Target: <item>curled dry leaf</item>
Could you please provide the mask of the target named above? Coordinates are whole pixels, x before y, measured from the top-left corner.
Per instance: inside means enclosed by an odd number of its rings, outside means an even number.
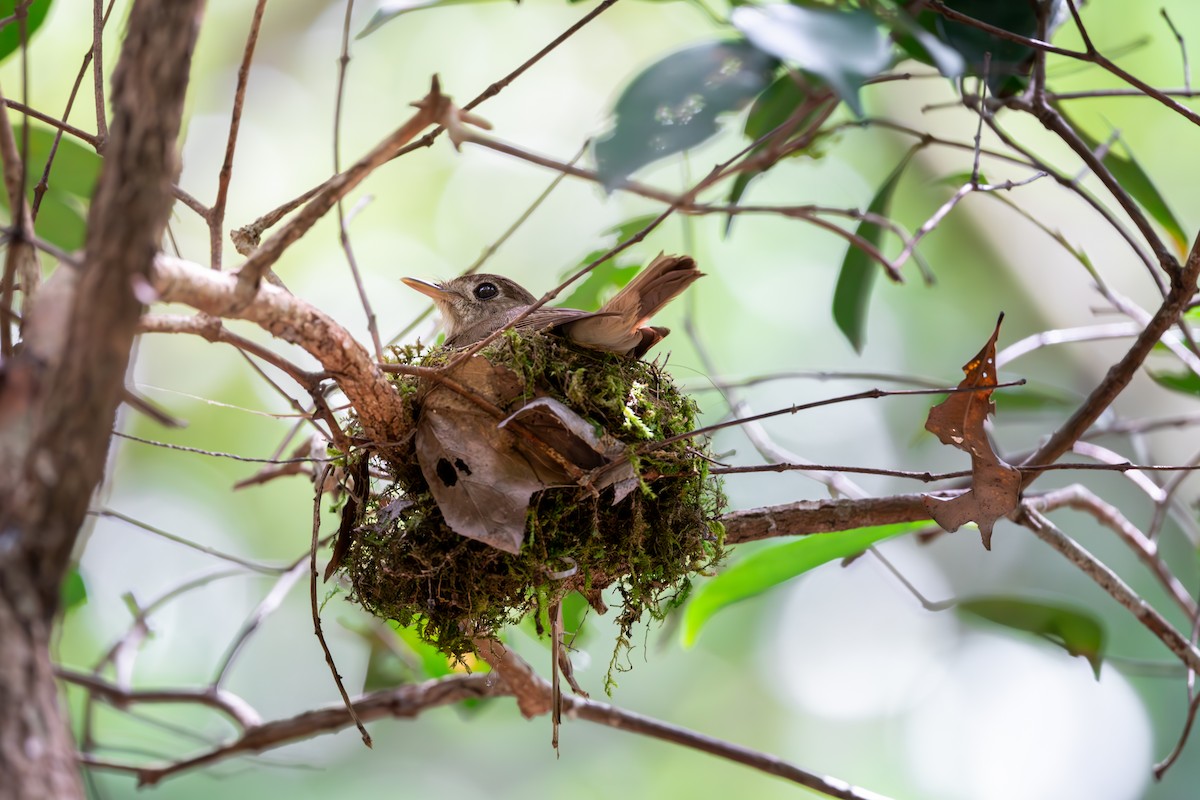
[[[1015,510],[1019,499],[1021,476],[1019,471],[996,455],[987,437],[984,426],[985,420],[996,409],[990,395],[997,384],[996,367],[996,342],[1003,318],[1001,313],[992,335],[979,353],[962,368],[966,376],[958,388],[963,391],[952,394],[944,401],[931,409],[925,427],[945,444],[965,451],[972,456],[972,488],[963,494],[948,500],[925,494],[923,501],[932,518],[945,530],[953,532],[966,522],[973,521],[979,526],[984,549],[989,549],[994,522]]]
[[[556,399],[545,397],[533,399],[500,421],[496,413],[519,401],[525,387],[512,370],[475,356],[451,373],[453,380],[475,394],[480,403],[443,384],[431,384],[422,398],[415,444],[421,470],[448,526],[455,532],[511,553],[518,553],[525,539],[526,519],[531,496],[542,489],[580,482],[598,491],[616,483],[619,497],[623,485],[637,482],[623,445],[609,435],[596,432],[588,422]]]
[[[523,406],[499,424],[502,429],[516,422],[572,464],[588,472],[582,481],[597,492],[616,484],[613,504],[619,503],[637,484],[637,475],[630,460],[626,456],[626,445],[607,433],[597,428],[560,401],[551,397],[539,397]]]

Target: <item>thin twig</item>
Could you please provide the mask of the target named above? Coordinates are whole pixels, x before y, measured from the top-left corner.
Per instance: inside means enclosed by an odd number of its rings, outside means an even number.
[[[241,566],[252,571],[268,575],[277,575],[285,571],[290,567],[270,566],[229,554],[208,546],[199,544],[189,538],[175,534],[112,509],[103,508],[87,512],[92,516],[116,519],[175,543],[218,559]]]
[[[1069,449],[1087,430],[1124,390],[1156,344],[1175,323],[1195,292],[1197,277],[1200,273],[1200,239],[1197,239],[1181,272],[1174,274],[1170,291],[1155,315],[1122,358],[1112,366],[1100,383],[1070,417],[1025,463],[1052,463]],[[1035,476],[1027,472],[1023,478],[1022,487],[1028,486]]]
[[[1075,485],[1047,493],[1037,498],[1028,499],[1026,503],[1031,507],[1047,512],[1064,506],[1087,513],[1103,525],[1116,533],[1152,573],[1189,620],[1195,620],[1200,611],[1195,600],[1159,555],[1157,544],[1138,529],[1114,506],[1104,501],[1085,487]]]
[[[1160,8],[1160,13],[1178,43],[1181,55],[1182,63],[1184,86],[1184,92],[1189,95],[1192,94],[1188,53],[1185,39],[1175,25],[1165,8]]]
[[[107,111],[105,99],[104,86],[105,77],[103,67],[103,31],[107,14],[103,11],[103,0],[93,0],[93,11],[92,66],[95,110],[98,141],[102,143],[108,140]]]
[[[319,573],[317,566],[317,554],[319,539],[321,508],[325,479],[333,469],[332,465],[327,465],[321,480],[317,481],[313,507],[311,547],[309,557],[310,587],[310,601],[314,631],[343,702],[344,706],[360,733],[363,743],[370,749],[373,745],[372,739],[347,692],[323,633],[320,615],[320,605],[318,597]]]
[[[325,185],[283,228],[260,245],[238,270],[237,304],[244,306],[249,304],[263,277],[290,245],[301,237],[343,197],[377,168],[391,159],[398,148],[409,142],[423,130],[443,117],[449,99],[441,94],[438,82],[434,77],[429,93],[420,101],[414,104],[418,110],[412,117],[383,140],[345,172],[339,174]]]
[[[1200,125],[1200,114],[1177,102],[1157,89],[1129,73],[1098,52],[1092,45],[1086,29],[1081,22],[1073,0],[1066,0],[1087,48],[1087,52],[1080,52],[1054,46],[1046,42],[1020,35],[951,9],[941,0],[926,0],[925,6],[949,19],[983,31],[1003,40],[1014,42],[1043,52],[1095,64],[1134,87],[1145,96],[1152,98],[1184,117],[1194,124]]]
[[[1019,509],[1019,515],[1015,521],[1031,530],[1041,539],[1078,567],[1107,593],[1133,614],[1136,619],[1155,636],[1190,669],[1200,670],[1200,651],[1181,634],[1156,610],[1135,592],[1112,570],[1060,530],[1031,504],[1026,502]]]
[[[112,431],[115,437],[162,448],[198,454],[210,457],[215,457],[250,463],[263,463],[279,465],[293,463],[325,463],[330,459],[320,459],[309,456],[305,457],[285,459],[273,458],[258,458],[223,452],[151,440],[139,437],[119,431]]]
[[[323,373],[308,372],[260,344],[230,331],[218,317],[208,314],[197,314],[189,316],[157,314],[143,316],[139,324],[139,333],[174,333],[199,335],[211,342],[229,344],[244,354],[253,355],[285,373],[299,385],[307,390],[312,390],[327,376]]]
[[[237,76],[237,82],[233,100],[224,156],[218,175],[216,196],[207,216],[209,235],[211,268],[218,270],[222,269],[223,237],[222,233],[236,147],[252,61],[259,36],[267,0],[257,0],[253,13]]]
[[[336,204],[336,212],[338,220],[339,241],[365,316],[376,359],[383,361],[383,348],[376,315],[365,287],[349,235],[349,223],[356,213],[369,199],[364,197],[347,216],[344,207],[344,198],[339,197]],[[333,170],[335,174],[341,173],[341,129],[346,77],[350,60],[349,49],[351,19],[354,5],[353,0],[347,0],[342,30],[341,52],[338,58],[333,129]]]
[[[570,26],[562,33],[500,80],[493,83],[463,107],[463,111],[469,111],[499,93],[529,69],[548,55],[602,13],[615,4],[616,0],[603,0],[600,4]],[[339,179],[341,175],[334,175],[323,183],[307,191],[300,197],[286,203],[235,232],[235,242],[241,239],[247,248],[244,252],[241,244],[237,247],[246,255],[257,244],[257,238],[292,210],[325,191]],[[439,125],[416,141],[399,148],[391,157],[398,157],[430,145],[446,130]]]
[[[227,676],[243,646],[267,617],[280,607],[284,598],[304,573],[304,569],[307,565],[305,557],[296,561],[292,568],[280,575],[272,587],[247,618],[228,646],[212,681],[212,687],[219,688]]]
[[[93,147],[101,146],[101,141],[97,136],[29,106],[24,103],[10,99],[5,99],[4,103],[7,107],[45,123],[84,142]]]
[[[63,112],[61,121],[42,116],[37,117],[56,128],[56,133],[41,176],[34,190],[32,204],[32,214],[35,221],[43,198],[49,187],[49,176],[59,148],[63,133],[70,133],[86,142],[99,152],[103,149],[104,140],[66,124],[93,56],[93,48],[90,47],[84,54],[81,65],[68,96],[67,102]],[[101,21],[102,28],[106,25],[116,0],[109,0]]]
[[[125,689],[103,680],[94,675],[58,667],[54,670],[57,678],[87,689],[89,693],[102,697],[118,708],[135,703],[160,703],[181,704],[192,703],[209,707],[221,712],[244,731],[257,727],[262,724],[262,719],[252,707],[238,696],[226,690],[211,687],[197,690],[180,689],[142,690]]]
[[[818,400],[777,409],[770,411],[713,424],[660,440],[644,444],[639,449],[639,453],[651,452],[676,442],[701,436],[723,429],[769,418],[839,403],[865,399],[876,399],[886,397],[902,396],[968,393],[980,391],[977,387],[947,387],[938,389],[921,389],[887,390],[875,388],[856,393]],[[1022,380],[996,384],[993,388],[1004,388],[1024,385],[1026,381]]]

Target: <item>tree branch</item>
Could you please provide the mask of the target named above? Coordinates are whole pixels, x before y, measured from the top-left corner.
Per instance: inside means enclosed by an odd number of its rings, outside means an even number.
[[[841,780],[808,772],[788,761],[586,698],[568,696],[563,698],[564,717],[580,719],[672,743],[723,758],[807,787],[827,796],[847,800],[888,800],[884,796],[851,785]],[[248,730],[236,740],[178,762],[155,767],[121,763],[85,757],[84,763],[96,768],[135,774],[140,787],[155,785],[167,777],[243,754],[260,752],[317,735],[337,731],[351,724],[350,715],[342,705],[335,705],[309,711],[287,719],[270,722]],[[430,709],[472,699],[511,696],[514,690],[494,673],[450,676],[372,694],[355,701],[354,708],[363,722],[384,718],[413,718]],[[523,690],[529,693],[532,715],[549,713],[550,683],[538,675],[497,641],[493,656],[521,671]]]
[[[163,3],[139,1],[130,10],[123,50],[113,76],[111,129],[107,155],[89,213],[85,257],[80,271],[63,265],[33,299],[21,352],[8,361],[0,394],[0,549],[0,715],[0,771],[7,789],[26,799],[82,797],[72,740],[61,718],[48,653],[50,624],[59,605],[60,587],[92,494],[100,479],[148,278],[171,207],[171,185],[178,171],[176,145],[202,0]]]
[[[365,429],[378,441],[393,441],[400,436],[401,404],[397,394],[368,352],[337,322],[307,302],[276,286],[263,284],[248,303],[240,302],[238,276],[206,269],[196,264],[161,255],[156,259],[152,282],[160,301],[180,302],[216,317],[243,319],[253,322],[280,339],[302,347],[315,357],[336,380],[359,414]]]
[[[1170,290],[1160,307],[1123,357],[1111,367],[1101,382],[1071,416],[1024,464],[1050,464],[1067,452],[1074,444],[1125,389],[1145,359],[1162,337],[1176,322],[1191,300],[1197,289],[1197,278],[1200,273],[1200,236],[1194,243],[1182,270],[1172,273]],[[1037,473],[1025,472],[1021,487],[1026,487],[1037,477]]]

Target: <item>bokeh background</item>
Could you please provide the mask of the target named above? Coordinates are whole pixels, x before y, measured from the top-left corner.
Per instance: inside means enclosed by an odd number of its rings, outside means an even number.
[[[1197,743],[1159,786],[1149,769],[1176,741],[1186,705],[1183,678],[1160,645],[1094,585],[1024,530],[1002,521],[989,554],[971,528],[924,546],[904,537],[881,549],[930,600],[999,595],[1066,600],[1088,608],[1106,622],[1113,656],[1096,680],[1086,662],[1044,642],[965,622],[951,611],[928,612],[872,558],[832,565],[724,612],[685,650],[672,623],[642,629],[611,699],[620,706],[748,746],[900,799],[1187,798],[1200,780]],[[1042,232],[991,198],[974,195],[921,245],[938,281],[926,287],[909,264],[905,286],[878,283],[864,352],[857,354],[833,327],[829,307],[845,241],[797,220],[740,217],[726,236],[724,218],[674,218],[634,251],[645,261],[661,250],[692,252],[708,275],[660,320],[677,330],[660,350],[714,422],[728,410],[681,325],[689,312],[722,378],[802,371],[898,373],[954,384],[1003,310],[1002,347],[1038,331],[1113,320],[1080,264]],[[805,791],[755,771],[621,731],[568,721],[555,754],[548,720],[523,721],[509,700],[371,724],[376,748],[365,750],[353,729],[179,777],[140,793],[128,777],[96,772],[92,789],[103,798],[315,797],[796,797]],[[460,154],[444,140],[380,168],[349,200],[353,246],[385,339],[426,309],[426,300],[399,282],[400,276],[448,277],[472,263],[555,176],[540,168],[468,145]],[[533,54],[592,7],[553,0],[460,4],[408,14],[351,45],[342,126],[342,164],[348,164],[403,121],[436,72],[445,91],[463,103]],[[287,0],[268,5],[251,77],[230,194],[227,227],[241,226],[331,175],[336,77],[345,3]],[[694,4],[621,1],[479,110],[502,140],[567,161],[605,127],[621,86],[672,49],[730,33]],[[117,440],[107,484],[95,503],[204,546],[273,565],[295,559],[308,548],[313,489],[302,477],[232,492],[255,465]],[[233,350],[192,337],[142,337],[130,380],[190,426],[177,432],[124,412],[117,427],[134,435],[211,450],[268,458],[294,420],[289,406]],[[127,628],[131,609],[230,564],[118,519],[94,518],[79,555],[88,599],[64,618],[56,650],[63,664],[89,668]],[[922,430],[928,399],[905,397],[837,405],[765,423],[776,444],[815,462],[915,470],[963,469],[966,459]],[[154,612],[132,673],[141,687],[204,686],[240,625],[271,585],[270,578],[236,569]],[[486,269],[512,276],[535,291],[549,289],[587,253],[612,242],[610,227],[659,208],[649,201],[569,179],[495,255]],[[303,581],[250,640],[226,685],[270,719],[338,699],[312,629]],[[213,198],[252,3],[213,0],[203,21],[188,101],[181,187],[207,203]],[[1118,131],[1190,232],[1200,217],[1198,131],[1146,99],[1112,98],[1077,102],[1072,114],[1098,140]],[[864,208],[911,141],[869,127],[846,131],[814,158],[793,158],[751,188],[752,201]],[[1111,286],[1153,309],[1155,295],[1143,269],[1095,213],[1044,180],[1010,197],[1084,251]],[[1156,87],[1183,84],[1180,53],[1155,4],[1094,2],[1083,12],[1096,44]],[[109,756],[133,759],[186,754],[229,731],[218,716],[190,707],[99,710],[96,728]],[[315,303],[367,342],[366,322],[330,217],[292,248],[276,269],[293,292]],[[90,42],[90,3],[59,1],[30,50],[30,104],[57,114]],[[968,141],[976,126],[944,80],[909,62],[914,79],[865,89],[867,113]],[[1008,365],[1002,375],[1079,399],[1123,351],[1118,341],[1045,348]],[[954,190],[939,179],[970,169],[970,155],[929,148],[902,181],[892,212],[913,230]],[[325,630],[351,692],[361,688],[367,664],[362,612],[336,593],[324,605]],[[1112,534],[1079,514],[1057,514],[1060,525],[1171,616],[1161,592]],[[638,173],[648,183],[679,190],[741,145],[740,119],[729,119],[724,136]],[[754,385],[742,394],[756,412],[867,388],[872,380],[794,378]],[[796,474],[737,476],[726,483],[733,508],[828,496],[824,486]],[[1071,410],[1007,408],[1001,395],[996,438],[1009,452],[1030,448]],[[615,634],[608,619],[591,617],[576,660],[584,688],[600,697]],[[1046,475],[1039,488],[1082,480],[1142,526],[1151,504],[1121,475]],[[1196,408],[1141,376],[1115,410],[1142,418]],[[1169,464],[1192,458],[1200,438],[1187,429],[1147,438],[1131,456]],[[171,228],[181,256],[205,263],[208,231],[180,205]],[[1187,586],[1197,586],[1195,545],[1171,522],[1161,545]],[[1111,75],[1055,59],[1050,70],[1057,89],[1118,87]],[[1062,167],[1074,162],[1030,120],[1012,121],[1015,136]],[[758,460],[748,439],[735,430],[718,435],[714,449],[735,464]],[[1164,3],[1183,35],[1200,33],[1200,6],[1181,0]],[[546,645],[520,627],[509,642],[542,670],[550,666]],[[853,478],[871,494],[918,491],[921,486],[888,478]],[[117,3],[105,36],[107,67],[116,62],[124,3]],[[349,29],[359,33],[378,5],[358,2]],[[0,69],[7,95],[19,85],[18,59]],[[1026,176],[984,164],[989,181]],[[71,121],[90,130],[91,112],[83,101]],[[1064,29],[1055,43],[1078,46],[1075,31]],[[263,334],[235,323],[230,327],[261,342]],[[432,320],[411,336],[434,337]],[[731,561],[765,545],[739,547]]]

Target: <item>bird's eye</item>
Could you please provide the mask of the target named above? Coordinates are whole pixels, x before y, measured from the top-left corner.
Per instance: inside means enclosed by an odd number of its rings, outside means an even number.
[[[474,289],[473,293],[476,298],[480,300],[488,300],[493,298],[499,294],[499,290],[495,284],[489,282],[485,282],[480,284]]]

